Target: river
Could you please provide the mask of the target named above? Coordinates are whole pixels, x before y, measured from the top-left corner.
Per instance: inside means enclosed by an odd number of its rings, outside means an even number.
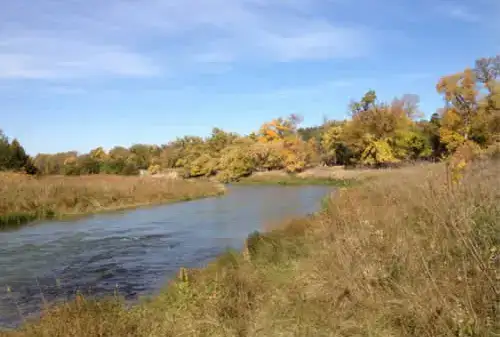
[[[240,249],[247,235],[256,230],[263,230],[262,224],[276,223],[281,219],[309,214],[319,209],[321,199],[332,188],[321,186],[230,186],[225,196],[127,211],[95,215],[77,220],[45,222],[8,232],[0,232],[0,327],[15,327],[21,322],[21,318],[36,314],[44,300],[49,302],[69,298],[79,291],[85,294],[97,295],[119,293],[129,299],[133,299],[140,295],[154,294],[166,281],[174,276],[180,267],[201,267],[228,248]]]

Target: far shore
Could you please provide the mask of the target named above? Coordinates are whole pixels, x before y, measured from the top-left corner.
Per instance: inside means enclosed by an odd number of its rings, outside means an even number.
[[[70,177],[66,176],[45,176],[38,178],[20,174],[8,173],[0,173],[0,192],[7,197],[0,203],[0,230],[16,228],[37,221],[74,219],[100,213],[112,212],[191,200],[222,195],[226,192],[225,184],[206,178],[176,179],[160,176],[133,176],[99,175]],[[342,188],[354,186],[376,177],[399,172],[410,173],[422,165],[416,165],[395,169],[346,169],[342,167],[313,167],[297,174],[289,174],[283,171],[257,172],[231,184],[237,185],[282,185],[289,186],[312,185],[324,185]],[[440,164],[424,164],[436,167]]]
[[[6,197],[0,202],[0,229],[14,228],[40,220],[59,219],[71,219],[104,212],[110,212],[191,200],[224,194],[225,190],[224,185],[206,181],[192,181],[168,179],[155,179],[148,177],[131,177],[103,175],[71,177],[59,176],[49,176],[37,178],[19,174],[3,173],[0,176],[0,193]]]

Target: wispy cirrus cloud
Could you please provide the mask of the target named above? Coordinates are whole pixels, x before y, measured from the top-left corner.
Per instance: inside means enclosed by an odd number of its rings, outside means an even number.
[[[474,11],[476,7],[470,7],[461,2],[455,1],[442,1],[437,3],[435,9],[439,15],[443,15],[455,20],[463,22],[472,23],[478,22],[480,19],[480,15]]]
[[[288,62],[308,60],[357,57],[369,53],[373,39],[366,27],[342,25],[314,15],[325,6],[331,6],[331,0],[291,1],[267,2],[259,0],[174,0],[170,1],[150,0],[135,2],[119,0],[99,1],[95,0],[75,1],[39,0],[35,4],[27,0],[21,0],[7,4],[0,16],[0,79],[50,79],[112,76],[143,77],[162,75],[174,68],[187,69],[192,64],[250,62],[262,60],[273,62]]]
[[[0,78],[7,79],[59,79],[106,75],[135,77],[140,76],[151,76],[158,73],[159,69],[143,55],[128,51],[121,46],[107,45],[101,45],[91,42],[80,41],[62,37],[55,37],[37,36],[36,31],[25,36],[21,35],[11,38],[5,38],[0,41]]]

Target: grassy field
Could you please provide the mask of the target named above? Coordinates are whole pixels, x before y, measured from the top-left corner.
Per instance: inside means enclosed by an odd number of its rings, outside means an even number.
[[[25,175],[9,173],[0,173],[0,229],[21,225],[33,220],[66,217],[154,204],[192,199],[220,194],[221,190],[219,186],[208,182],[190,182],[147,177],[131,177],[103,175],[72,177],[58,176],[50,176],[38,178]]]
[[[202,336],[371,336],[376,337],[399,336],[497,336],[500,331],[499,321],[500,217],[500,172],[498,163],[480,163],[467,171],[460,183],[451,184],[442,166],[422,167],[411,172],[401,171],[364,182],[362,186],[341,190],[328,204],[324,211],[313,217],[294,220],[266,234],[255,233],[249,237],[244,252],[227,252],[206,268],[199,270],[181,270],[178,279],[170,284],[157,296],[127,310],[117,298],[96,301],[79,297],[73,302],[46,310],[40,321],[27,324],[15,332],[0,333],[1,337],[80,337],[103,336],[111,337]]]

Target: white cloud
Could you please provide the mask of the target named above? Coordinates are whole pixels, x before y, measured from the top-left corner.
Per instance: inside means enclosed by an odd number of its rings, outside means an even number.
[[[124,76],[151,76],[157,74],[159,70],[145,57],[136,53],[130,52],[118,46],[108,45],[101,45],[59,37],[41,37],[36,32],[23,36],[19,36],[12,38],[5,38],[0,41],[0,78],[9,79],[17,78],[28,79],[47,79],[81,77],[105,75]]]
[[[0,78],[17,79],[75,78],[102,76],[151,76],[161,74],[167,68],[189,69],[190,64],[249,62],[259,61],[284,62],[307,60],[356,57],[367,54],[371,48],[369,32],[365,28],[354,26],[348,27],[320,18],[321,11],[324,7],[333,5],[331,0],[315,0],[303,1],[295,0],[271,2],[260,0],[156,0],[134,1],[110,0],[105,2],[96,0],[81,1],[61,2],[49,0],[39,0],[33,7],[30,0],[19,0],[0,14]]]
[[[470,8],[456,2],[445,1],[440,3],[436,8],[437,12],[459,21],[472,23],[480,21],[480,17]]]
[[[472,22],[477,22],[479,19],[479,17],[471,12],[472,11],[468,10],[464,7],[457,7],[449,10],[449,15],[453,18],[463,21]]]

